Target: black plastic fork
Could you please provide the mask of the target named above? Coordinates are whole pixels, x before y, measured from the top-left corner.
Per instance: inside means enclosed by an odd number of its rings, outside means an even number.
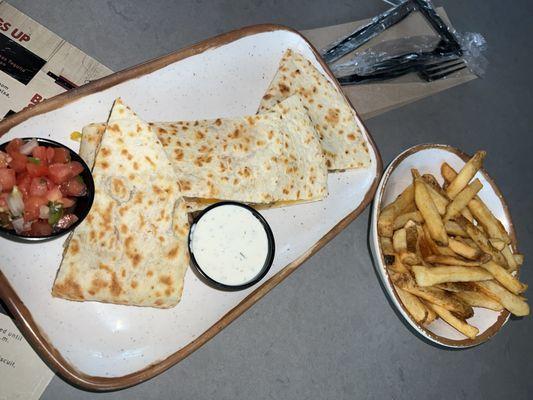
[[[336,77],[341,85],[348,85],[388,80],[402,76],[413,72],[417,73],[420,78],[428,82],[430,82],[444,78],[468,67],[462,59],[456,57],[441,61],[429,63],[421,63],[420,60],[407,63],[378,72],[366,75],[354,74]]]

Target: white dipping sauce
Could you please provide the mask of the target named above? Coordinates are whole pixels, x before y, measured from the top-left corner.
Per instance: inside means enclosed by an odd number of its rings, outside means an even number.
[[[259,220],[248,210],[242,207],[228,204],[213,208],[203,215],[193,228],[191,234],[191,248],[197,263],[204,272],[212,279],[223,284],[234,286],[244,284],[255,278],[263,267],[268,254],[268,240],[265,229]]]

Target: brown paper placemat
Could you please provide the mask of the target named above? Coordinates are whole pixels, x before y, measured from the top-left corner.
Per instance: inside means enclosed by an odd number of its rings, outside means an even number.
[[[478,77],[465,69],[444,79],[428,83],[413,77],[405,77],[383,82],[356,85],[344,86],[344,91],[351,101],[361,117],[367,119],[426,97],[477,78]],[[385,31],[357,51],[361,51],[380,42],[406,37],[424,35],[434,35],[433,31],[420,13],[416,12],[411,14],[403,21]],[[339,38],[349,34],[359,27],[367,23],[369,19],[326,27],[302,31],[300,32],[319,50]],[[439,7],[436,12],[449,24],[450,22],[443,8]],[[352,57],[354,53],[346,55],[346,59]]]

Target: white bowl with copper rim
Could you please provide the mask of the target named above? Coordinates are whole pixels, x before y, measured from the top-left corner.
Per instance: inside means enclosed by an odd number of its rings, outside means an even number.
[[[440,172],[441,165],[445,162],[458,171],[470,157],[459,149],[448,145],[438,144],[421,144],[407,149],[395,158],[386,169],[379,184],[373,203],[371,222],[370,243],[373,255],[375,268],[392,303],[407,323],[420,335],[429,341],[448,348],[466,348],[478,345],[488,340],[495,335],[508,320],[509,314],[508,310],[498,311],[474,307],[474,316],[466,321],[471,325],[479,329],[478,337],[469,339],[439,318],[426,326],[417,323],[406,310],[400,300],[389,277],[380,244],[377,229],[377,221],[382,208],[392,202],[412,181],[411,168],[417,168],[421,174],[429,173],[434,175],[442,185],[443,179]],[[511,238],[513,250],[516,251],[516,238],[509,210],[501,192],[487,172],[482,168],[476,175],[483,185],[478,195],[496,217],[501,221]]]

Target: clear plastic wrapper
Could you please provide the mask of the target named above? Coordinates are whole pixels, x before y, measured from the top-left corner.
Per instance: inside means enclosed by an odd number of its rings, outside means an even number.
[[[390,71],[392,76],[398,76],[401,71],[409,72],[414,71],[417,66],[441,62],[461,57],[471,72],[479,76],[483,75],[488,63],[483,53],[486,49],[486,41],[480,33],[460,33],[446,25],[442,19],[438,16],[429,0],[407,0],[374,18],[367,24],[346,37],[331,44],[322,52],[323,57],[329,64],[336,76],[344,76],[353,74],[366,76],[376,74],[383,78]],[[347,61],[332,65],[336,61],[355,50],[389,27],[399,22],[413,11],[419,11],[436,32],[434,36],[418,36],[398,39],[380,43],[357,54]]]

